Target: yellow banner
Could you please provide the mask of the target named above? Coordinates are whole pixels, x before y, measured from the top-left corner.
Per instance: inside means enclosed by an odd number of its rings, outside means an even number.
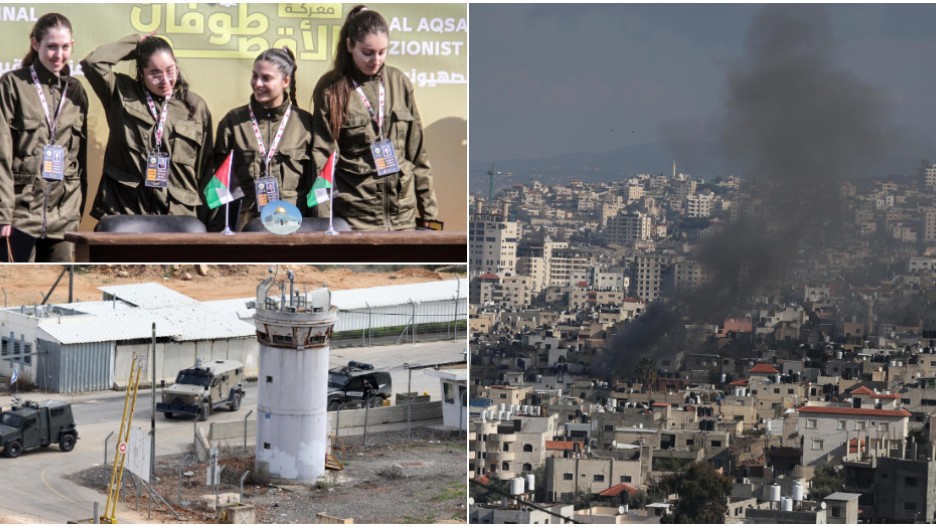
[[[72,22],[75,47],[70,61],[75,77],[84,78],[78,62],[98,46],[133,33],[146,34],[155,31],[172,44],[182,70],[194,92],[205,98],[216,124],[230,110],[247,103],[251,94],[250,81],[254,58],[266,48],[288,46],[296,53],[298,62],[296,82],[298,100],[309,111],[312,91],[320,76],[331,67],[338,36],[346,14],[355,4],[327,3],[249,4],[241,3],[200,4],[122,4],[64,3],[56,4],[0,4],[0,74],[17,67],[29,48],[29,33],[36,19],[49,11],[61,13]],[[440,220],[445,221],[447,230],[467,230],[467,131],[468,35],[467,4],[376,4],[371,7],[383,15],[391,27],[387,64],[400,69],[412,80],[423,123],[439,201]],[[93,200],[102,169],[103,151],[107,141],[108,127],[101,104],[85,81],[90,102],[89,119],[89,205]],[[92,230],[96,220],[85,216],[81,229]],[[132,74],[132,64],[126,63],[117,66],[117,71]]]

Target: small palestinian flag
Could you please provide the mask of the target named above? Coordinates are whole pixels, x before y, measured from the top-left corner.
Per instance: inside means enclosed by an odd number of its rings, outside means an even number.
[[[243,192],[237,183],[236,178],[232,176],[233,150],[231,152],[214,176],[209,182],[204,191],[209,208],[213,209],[228,203],[244,196]]]
[[[337,160],[337,152],[333,152],[329,157],[326,165],[313,184],[312,189],[308,196],[307,203],[310,208],[323,203],[331,199],[330,193],[333,187],[335,167]]]

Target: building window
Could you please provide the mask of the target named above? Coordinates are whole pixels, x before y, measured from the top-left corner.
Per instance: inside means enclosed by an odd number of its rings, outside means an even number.
[[[806,424],[806,428],[809,429],[816,429],[817,427],[817,419],[807,419]]]
[[[832,516],[833,518],[837,518],[841,517],[841,511],[840,507],[832,507]]]
[[[812,450],[823,450],[823,440],[819,439],[812,439]]]
[[[605,477],[604,476],[603,474],[595,474],[593,477],[593,482],[604,482]]]
[[[524,472],[528,472],[532,471],[532,465],[529,463],[525,463],[523,466],[523,470]]]
[[[846,420],[838,420],[837,430],[845,430],[846,428]]]
[[[444,398],[445,403],[449,403],[454,404],[455,400],[455,393],[454,384],[449,382],[443,382],[443,386]]]
[[[620,476],[620,483],[628,483],[632,482],[632,477],[630,476]]]
[[[904,507],[905,510],[916,510],[916,503],[914,502],[905,502]]]
[[[533,448],[532,444],[524,444],[523,448],[523,452],[533,452]]]
[[[507,397],[507,395],[503,393],[501,393],[500,395],[499,393],[499,398],[502,399],[506,399]]]
[[[780,389],[778,388],[774,388],[774,394],[778,394],[780,393]]]
[[[905,480],[905,485],[913,487],[917,486],[918,482],[917,478],[913,477],[906,477]]]
[[[794,394],[794,390],[792,389],[788,389],[788,394]]]
[[[888,431],[888,423],[879,423],[877,427],[878,432],[885,433],[889,432]]]
[[[563,480],[565,481],[569,481],[573,480],[573,474],[571,473],[564,473],[563,476]]]
[[[865,430],[866,428],[866,422],[864,421],[857,421],[856,426],[856,430]]]
[[[714,441],[714,439],[711,443],[711,445],[713,448],[717,448],[722,446],[722,442],[720,441]]]

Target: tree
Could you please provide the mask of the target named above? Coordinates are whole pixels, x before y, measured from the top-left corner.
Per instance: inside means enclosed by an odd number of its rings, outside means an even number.
[[[810,482],[810,490],[808,496],[809,500],[820,501],[831,494],[842,490],[845,476],[844,471],[827,462],[822,462],[817,465],[813,478]]]
[[[654,360],[650,357],[644,357],[639,363],[636,372],[637,381],[652,391],[652,385],[656,383],[658,376],[657,366]]]
[[[674,508],[661,519],[661,523],[696,524],[724,524],[728,509],[727,502],[733,486],[732,479],[716,471],[713,464],[706,461],[693,463],[684,473],[667,476],[663,483],[678,495],[678,500]]]

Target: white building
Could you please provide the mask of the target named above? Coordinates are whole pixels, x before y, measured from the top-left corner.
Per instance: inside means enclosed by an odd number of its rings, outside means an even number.
[[[467,407],[468,393],[467,383],[468,375],[467,364],[460,368],[450,367],[444,370],[425,369],[424,374],[439,378],[441,384],[443,419],[444,426],[460,430],[467,430],[469,412]]]
[[[520,227],[517,221],[509,221],[509,206],[505,203],[500,213],[496,214],[477,213],[472,215],[469,224],[469,265],[472,276],[488,273],[496,274],[502,276],[516,273],[517,247],[520,235]]]
[[[859,442],[870,451],[877,448],[887,452],[899,451],[905,442],[907,436],[910,412],[903,409],[884,409],[819,406],[803,406],[798,411],[798,430],[803,438],[803,455],[802,466],[813,466],[821,462],[844,457],[847,453],[847,443],[853,443],[857,451]]]

